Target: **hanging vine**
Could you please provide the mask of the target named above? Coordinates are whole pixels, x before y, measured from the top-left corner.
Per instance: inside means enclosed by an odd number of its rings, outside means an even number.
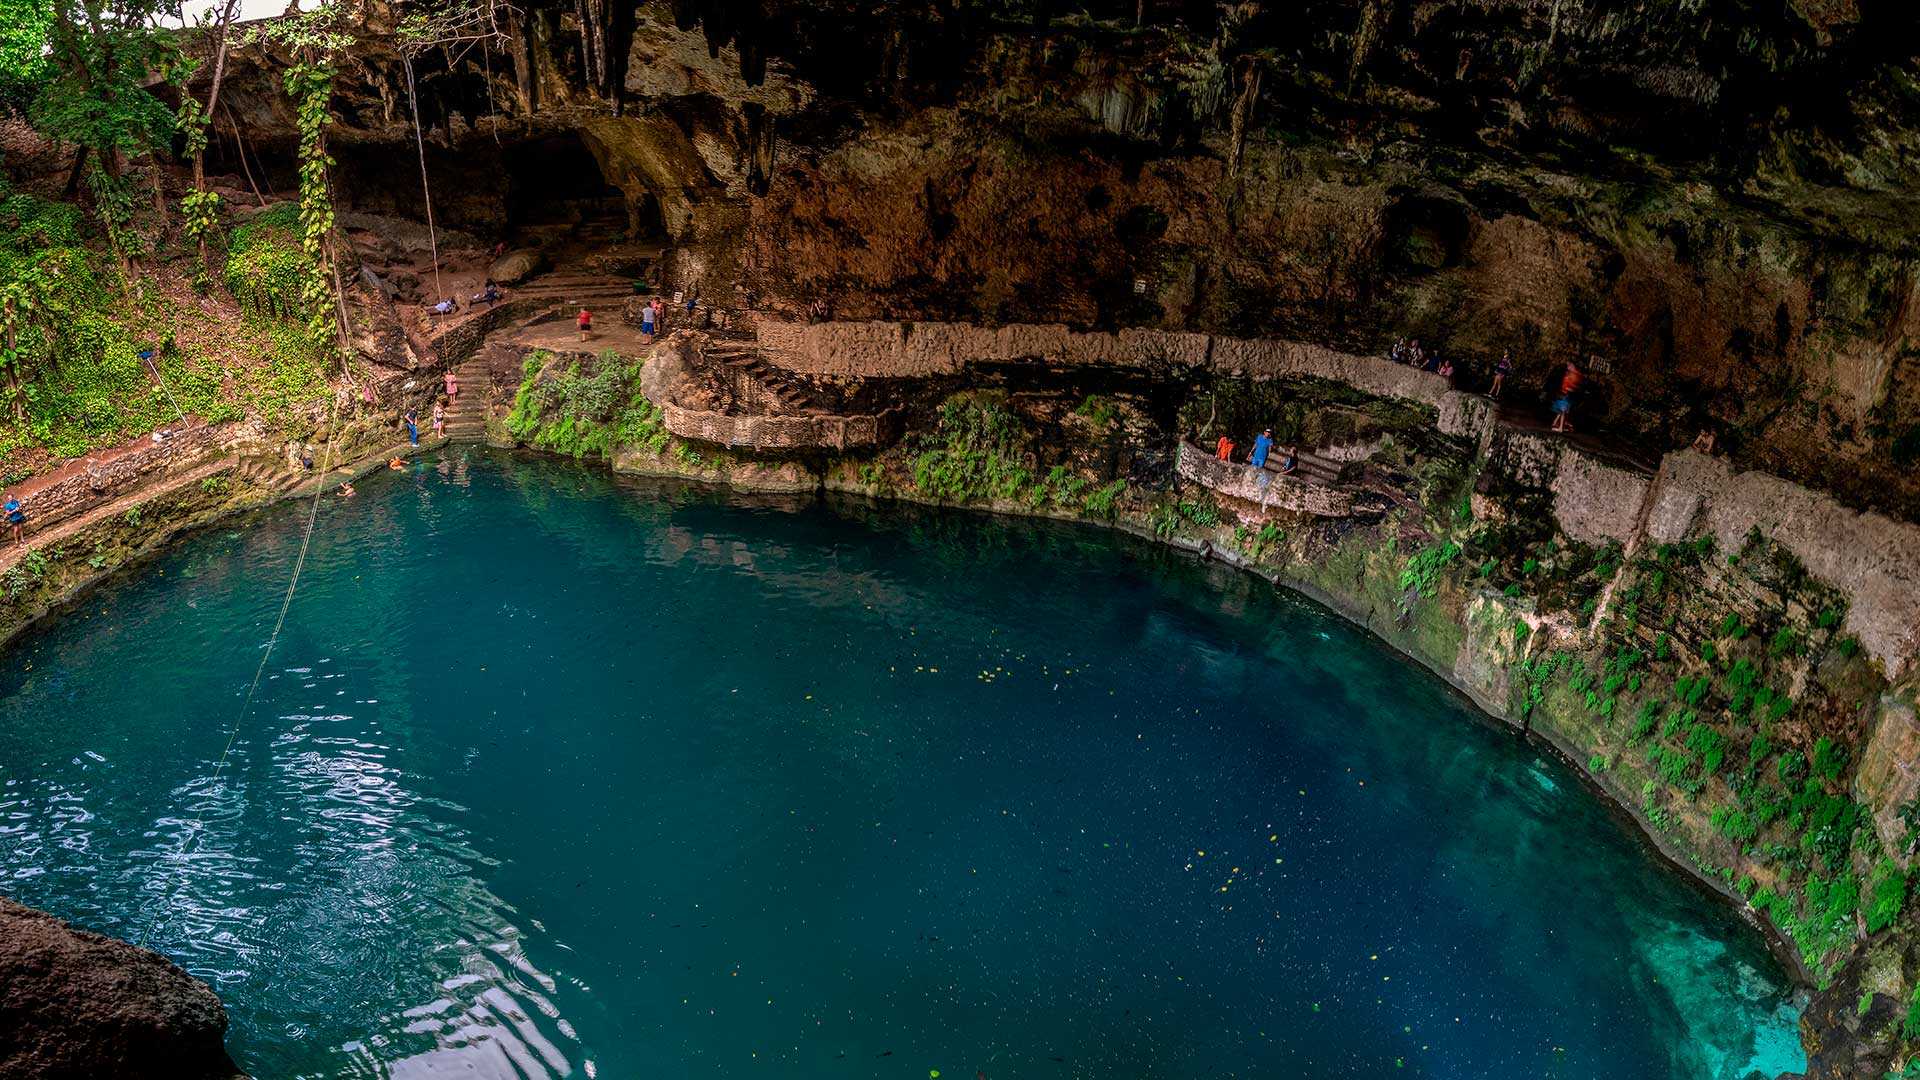
[[[320,345],[338,330],[327,240],[336,221],[327,183],[333,161],[326,147],[325,135],[331,119],[330,102],[334,72],[330,62],[301,62],[287,71],[284,84],[295,103],[299,137],[299,176],[301,244],[309,265],[302,289],[302,303],[309,335]]]

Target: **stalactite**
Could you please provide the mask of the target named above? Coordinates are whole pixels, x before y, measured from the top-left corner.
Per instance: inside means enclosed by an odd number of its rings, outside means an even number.
[[[630,0],[616,0],[612,4],[609,24],[606,33],[606,74],[607,92],[613,103],[616,116],[624,112],[625,84],[636,26],[637,5]]]
[[[775,139],[772,125],[761,104],[749,101],[743,108],[747,126],[748,173],[747,188],[753,195],[764,195],[770,188],[774,166]]]
[[[509,18],[509,51],[514,67],[517,93],[522,117],[532,118],[538,110],[537,80],[534,69],[534,58],[537,54],[534,38],[535,22],[530,18],[517,14]]]

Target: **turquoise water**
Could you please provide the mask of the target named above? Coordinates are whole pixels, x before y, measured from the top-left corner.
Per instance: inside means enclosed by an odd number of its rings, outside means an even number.
[[[1653,859],[1563,766],[1476,716],[1436,680],[1318,608],[1236,575],[1096,532],[962,515],[823,505],[783,508],[618,481],[589,468],[473,452],[364,481],[357,499],[324,502],[305,578],[258,699],[213,778],[296,554],[306,507],[283,506],[189,542],[16,645],[0,670],[0,892],[162,951],[215,985],[230,1008],[232,1053],[258,1076],[533,1077],[1174,1077],[1741,1078],[1801,1067],[1791,989],[1753,930]]]

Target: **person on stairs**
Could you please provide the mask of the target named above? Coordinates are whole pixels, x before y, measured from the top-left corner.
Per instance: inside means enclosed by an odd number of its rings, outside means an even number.
[[[458,380],[455,372],[450,366],[444,374],[444,387],[449,404],[457,404]]]
[[[445,416],[441,402],[436,400],[432,409],[431,420],[435,438],[445,438]]]

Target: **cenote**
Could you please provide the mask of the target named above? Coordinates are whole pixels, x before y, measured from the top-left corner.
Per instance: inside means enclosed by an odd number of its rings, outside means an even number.
[[[308,507],[285,504],[191,539],[11,646],[0,689],[0,864],[5,893],[91,928],[156,948],[214,985],[229,1007],[233,1056],[257,1076],[1219,1077],[1742,1078],[1802,1068],[1793,989],[1753,928],[1663,864],[1557,760],[1478,716],[1439,681],[1320,608],[1250,578],[1096,530],[847,503],[767,504],[474,450],[367,480],[354,500],[325,500],[298,596],[252,712],[233,727],[298,550]]]

